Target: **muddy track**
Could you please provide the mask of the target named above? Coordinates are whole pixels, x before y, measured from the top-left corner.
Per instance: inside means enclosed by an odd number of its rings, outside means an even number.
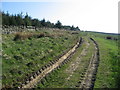
[[[64,53],[60,58],[51,62],[47,65],[43,67],[38,71],[33,74],[34,75],[27,77],[29,78],[25,80],[24,83],[23,83],[17,88],[34,88],[35,85],[43,79],[46,75],[50,73],[57,68],[61,67],[62,65],[68,62],[70,57],[75,53],[76,49],[80,46],[82,42],[82,38],[80,38],[74,46],[69,50],[67,51],[69,52]]]
[[[95,49],[95,51],[92,55],[92,56],[90,60],[90,62],[86,71],[84,75],[84,79],[83,77],[82,81],[79,82],[79,86],[77,86],[78,88],[87,89],[85,88],[92,89],[94,88],[94,85],[96,78],[97,71],[99,63],[99,49],[98,45],[94,39],[90,38],[90,40],[94,43]]]

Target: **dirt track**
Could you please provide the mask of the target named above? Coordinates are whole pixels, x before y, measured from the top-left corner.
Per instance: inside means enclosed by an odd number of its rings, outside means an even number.
[[[27,81],[26,80],[27,83],[26,84],[22,84],[22,86],[18,88],[32,88],[43,78],[49,73],[60,65],[63,63],[61,62],[64,62],[71,54],[75,52],[77,48],[81,43],[82,37],[81,40],[79,40],[73,48],[69,50],[66,54],[59,58],[58,62],[57,60],[56,62],[45,69],[39,74],[34,78],[31,79],[33,80]]]
[[[69,80],[72,75],[77,68],[79,68],[79,66],[81,62],[82,57],[86,55],[87,54],[87,50],[90,44],[87,42],[85,42],[86,46],[82,51],[80,55],[80,56],[77,57],[70,65],[70,66],[66,71],[66,73],[69,73],[69,78],[68,76],[66,80]]]
[[[38,75],[37,73],[35,76],[32,76],[32,79],[27,81],[19,87],[17,88],[34,88],[37,84],[39,82],[49,73],[50,73],[58,67],[67,62],[64,62],[67,60],[68,62],[68,58],[69,58],[74,54],[76,50],[80,45],[82,41],[82,37],[81,40],[76,43],[76,45],[66,53],[62,56],[55,62],[54,62],[41,71],[41,69]],[[80,80],[79,86],[76,87],[78,88],[88,88],[93,89],[94,87],[95,80],[96,78],[97,70],[99,62],[99,49],[98,45],[94,39],[90,38],[90,39],[94,44],[94,52],[91,57],[89,64],[86,70],[83,78],[81,82]],[[81,58],[87,55],[87,49],[88,49],[90,45],[87,41],[86,44],[86,46],[82,51],[78,59],[78,56],[75,61],[69,66],[71,67],[67,69],[66,72],[71,73],[68,75],[70,76],[65,79],[68,80],[69,80],[76,69],[79,68],[79,64],[82,63],[81,60]]]
[[[93,89],[94,87],[95,80],[96,78],[97,70],[99,62],[99,48],[97,43],[95,43],[97,42],[93,40],[95,39],[90,38],[94,44],[95,50],[95,51],[92,56],[87,70],[86,71],[84,78],[81,83],[79,87],[80,88],[84,88],[82,89],[88,88]]]
[[[62,83],[61,87],[76,88],[74,87],[79,88],[84,88],[82,89],[90,88],[90,89],[94,87],[95,78],[96,78],[97,69],[99,61],[99,51],[97,43],[91,38],[87,40],[84,40],[83,44],[82,45],[84,44],[84,48],[82,50],[80,54],[77,52],[75,52],[79,54],[76,54],[75,58],[73,58],[68,65],[68,66],[63,72],[58,75],[61,79],[62,78],[64,77],[65,80],[64,83]],[[63,76],[60,77],[60,75],[61,74],[63,75],[64,74],[67,76],[65,77]],[[48,80],[47,83],[52,83],[51,82],[51,81],[49,82]],[[60,83],[59,81],[55,83]],[[49,89],[49,84],[48,85],[47,89],[48,87]],[[75,82],[79,82],[78,84]],[[55,86],[52,87],[55,88]],[[83,58],[86,57],[88,58]],[[80,75],[80,80],[79,78]],[[59,85],[58,87],[60,87]]]

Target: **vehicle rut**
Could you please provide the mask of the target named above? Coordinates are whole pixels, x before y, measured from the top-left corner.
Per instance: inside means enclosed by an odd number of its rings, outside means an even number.
[[[17,88],[34,88],[34,87],[39,81],[40,83],[40,79],[41,80],[49,73],[50,73],[55,69],[63,64],[64,64],[65,61],[68,61],[68,57],[69,58],[74,54],[76,50],[80,45],[82,42],[82,38],[80,38],[74,46],[66,53],[57,60],[56,61],[51,63],[45,67],[46,68],[41,69],[32,76],[27,80],[24,82],[26,83],[24,83],[19,87]]]
[[[79,86],[77,86],[78,88],[87,89],[85,88],[93,89],[94,87],[94,85],[96,78],[97,71],[99,63],[99,48],[97,42],[92,38],[89,39],[94,43],[95,49],[95,51],[92,56],[88,67],[84,75],[84,76],[83,80],[79,82]]]

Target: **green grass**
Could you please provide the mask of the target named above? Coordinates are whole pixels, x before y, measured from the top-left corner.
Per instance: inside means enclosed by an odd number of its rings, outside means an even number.
[[[34,37],[28,38],[24,40],[19,40],[15,41],[13,40],[15,36],[14,34],[6,34],[8,35],[3,34],[2,37],[2,72],[3,77],[2,81],[3,87],[11,87],[14,83],[16,87],[18,84],[23,82],[23,81],[27,76],[27,74],[31,74],[31,73],[36,71],[42,67],[43,66],[47,64],[51,61],[55,59],[61,54],[72,46],[73,46],[76,41],[79,37],[84,37],[84,39],[88,41],[87,37],[93,37],[97,42],[99,46],[100,52],[100,61],[98,69],[98,71],[95,84],[95,88],[113,88],[120,87],[119,83],[120,79],[119,70],[120,70],[120,66],[117,65],[120,64],[119,58],[120,56],[118,49],[119,42],[114,40],[109,40],[105,37],[110,36],[114,38],[118,38],[118,36],[117,35],[105,34],[89,32],[82,32],[79,34],[72,34],[73,31],[69,31],[51,30],[41,30],[38,32],[33,32],[36,33],[42,33],[46,34],[51,35],[51,37],[47,37],[35,38]],[[40,83],[36,86],[42,88],[70,88],[71,88],[78,84],[77,82],[82,78],[82,74],[88,66],[91,55],[94,52],[93,45],[89,40],[90,44],[90,48],[88,49],[87,56],[83,57],[79,66],[72,75],[69,81],[64,79],[69,76],[69,73],[65,73],[66,69],[70,68],[70,64],[78,57],[81,52],[85,47],[85,46],[84,42],[83,44],[79,49],[78,47],[77,53],[75,53],[68,64],[63,65],[60,69],[56,70],[51,73],[47,77],[43,79],[44,83]]]
[[[120,67],[118,65],[118,45],[117,41],[112,40],[108,40],[103,37],[102,38],[99,34],[96,38],[95,36],[94,38],[97,42],[99,46],[100,52],[100,64],[99,64],[97,76],[95,84],[95,88],[115,88],[119,87],[118,85],[119,81],[118,74],[118,67],[120,70]]]
[[[69,80],[66,80],[66,78],[68,78],[70,74],[67,72],[65,71],[71,67],[72,62],[75,62],[75,59],[79,56],[80,56],[81,51],[85,48],[85,47],[86,46],[84,42],[83,45],[80,47],[79,47],[77,51],[70,60],[70,62],[69,62],[61,67],[61,68],[54,71],[44,79],[43,80],[44,83],[39,83],[37,86],[37,88],[76,88],[74,87],[78,84],[78,80],[79,81],[81,77],[83,72],[84,72],[84,69],[88,66],[89,62],[90,59],[93,52],[94,52],[94,48],[93,43],[89,41],[90,43],[90,47],[88,49],[87,55],[81,59],[81,63],[79,63],[79,65],[77,69],[76,69],[72,75]]]
[[[23,40],[19,40],[15,41],[13,40],[15,36],[14,34],[2,35],[3,40],[2,45],[3,52],[2,53],[3,55],[2,60],[3,78],[2,82],[3,84],[3,88],[4,86],[8,87],[12,87],[12,86],[14,83],[16,87],[17,86],[19,82],[20,83],[27,77],[26,75],[36,71],[40,69],[40,68],[56,58],[65,51],[69,49],[70,47],[74,45],[78,37],[78,35],[74,35],[67,31],[50,31],[45,30],[43,31],[41,30],[42,33],[46,33],[51,34],[52,37],[32,38]],[[37,33],[39,32],[35,32],[33,33]]]
[[[119,41],[119,39],[120,39],[118,35],[104,34],[100,33],[88,32],[82,32],[81,35],[86,36],[93,37],[97,42],[99,46],[100,52],[100,61],[98,69],[98,71],[96,79],[95,86],[94,88],[117,88],[119,87],[120,89],[120,82],[119,84],[120,78],[120,74],[119,76],[120,70],[119,72],[120,68],[120,65],[119,67],[120,61],[119,59],[120,55],[119,48],[118,48],[120,44]],[[117,38],[118,39],[117,41],[115,40],[110,40],[105,38],[108,36],[113,38]]]

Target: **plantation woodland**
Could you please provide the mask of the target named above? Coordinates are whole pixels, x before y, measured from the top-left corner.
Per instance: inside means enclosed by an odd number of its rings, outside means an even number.
[[[77,31],[78,30],[79,31],[80,30],[78,26],[76,27],[72,26],[74,25],[70,26],[66,26],[62,25],[62,23],[58,20],[55,24],[50,22],[51,21],[47,21],[44,19],[40,20],[36,19],[32,19],[26,12],[26,15],[23,15],[22,11],[21,13],[16,15],[17,14],[13,15],[10,15],[7,11],[7,13],[2,12],[2,25],[13,26],[21,26],[25,27],[32,26],[36,28],[40,28],[44,27],[49,28],[57,28],[62,29],[73,30]]]

